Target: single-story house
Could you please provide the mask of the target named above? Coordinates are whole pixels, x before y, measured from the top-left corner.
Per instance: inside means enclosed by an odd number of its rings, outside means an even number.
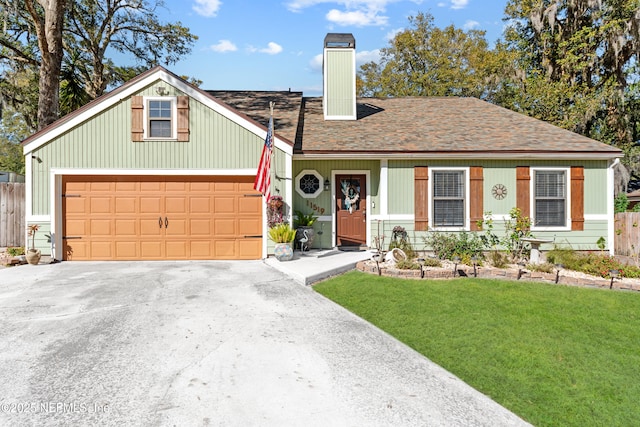
[[[532,219],[534,236],[577,249],[598,249],[597,240],[604,237],[611,252],[614,238],[613,201],[614,167],[623,153],[616,148],[474,98],[424,97],[374,99],[356,98],[355,40],[351,34],[328,34],[324,40],[323,97],[304,97],[301,92],[203,91],[161,67],[153,68],[26,139],[27,222],[40,224],[37,246],[61,260],[261,259],[273,252],[273,244],[267,237],[266,200],[253,186],[270,116],[269,103],[274,102],[274,130],[270,194],[281,196],[289,215],[296,210],[317,215],[315,247],[372,246],[376,236],[389,235],[395,226],[405,227],[418,249],[424,246],[423,237],[431,230],[454,232],[479,230],[478,221],[489,214],[498,230],[515,206]]]

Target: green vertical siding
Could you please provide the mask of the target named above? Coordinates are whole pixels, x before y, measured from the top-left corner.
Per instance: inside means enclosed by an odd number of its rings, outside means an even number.
[[[36,150],[34,154],[42,159],[42,163],[33,162],[33,215],[49,215],[50,196],[49,169],[54,168],[142,169],[248,169],[257,167],[264,140],[221,115],[214,112],[203,104],[191,98],[189,116],[190,138],[189,142],[165,141],[131,142],[131,106],[129,98],[119,103],[72,130]],[[274,148],[274,160],[280,174],[284,174],[285,154]],[[138,94],[155,96],[155,84]],[[170,95],[183,95],[172,87],[168,87]],[[280,193],[284,195],[284,186]],[[169,85],[162,83],[165,88]]]
[[[325,101],[327,104],[327,116],[351,116],[355,115],[355,98],[354,77],[356,70],[354,70],[354,58],[355,52],[352,50],[347,50],[327,49],[325,70],[326,76]]]

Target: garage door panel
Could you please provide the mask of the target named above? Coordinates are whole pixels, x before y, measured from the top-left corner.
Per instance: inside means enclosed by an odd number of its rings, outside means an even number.
[[[214,235],[219,236],[236,236],[238,233],[236,226],[236,220],[232,218],[214,218]]]
[[[188,212],[187,203],[187,197],[178,197],[172,196],[165,198],[165,212],[169,214],[185,214]]]
[[[108,182],[97,181],[95,182],[91,182],[89,187],[89,191],[94,194],[101,193],[108,193],[106,194],[112,193],[114,187],[114,183]]]
[[[208,182],[193,182],[189,183],[189,192],[192,193],[212,193],[214,190],[212,183]]]
[[[259,259],[262,254],[262,238],[246,239],[245,236],[262,235],[262,198],[253,188],[253,177],[162,176],[63,176],[63,193],[73,196],[63,198],[63,232],[66,237],[80,237],[80,239],[65,239],[67,252],[65,259],[85,260],[94,259],[115,259],[122,260],[145,259],[151,260],[172,259]]]
[[[92,259],[101,260],[106,260],[113,259],[115,254],[114,254],[112,249],[113,243],[109,241],[94,241],[96,240],[90,242],[90,255]]]
[[[228,196],[214,196],[214,214],[232,214],[236,212],[235,201],[237,197]]]
[[[238,240],[238,251],[239,249],[238,259],[257,259],[261,257],[262,251],[262,240],[257,238],[248,238],[250,239]]]
[[[232,193],[236,190],[235,185],[233,182],[215,182],[214,185],[214,192],[217,193],[222,193],[226,192],[228,193]]]
[[[92,219],[90,222],[90,234],[93,236],[111,236],[113,232],[111,225],[111,219]]]
[[[190,209],[190,214],[211,214],[212,210],[212,206],[211,197],[190,197],[189,201]]]
[[[252,219],[246,218],[248,219],[240,219],[237,221],[238,227],[238,234],[243,235],[261,235],[262,229],[262,221],[258,219]]]
[[[163,259],[164,252],[163,247],[164,246],[162,240],[150,240],[140,242],[140,257],[143,259],[151,259],[149,260],[158,259]]]
[[[112,211],[112,207],[111,203],[113,198],[107,197],[92,197],[89,204],[90,208],[89,214],[110,214]]]
[[[162,198],[159,196],[143,196],[145,197],[140,197],[139,201],[140,205],[140,213],[145,214],[157,214],[159,215],[163,213],[162,204]]]
[[[135,259],[139,257],[138,249],[138,245],[137,241],[133,240],[134,241],[117,241],[115,244],[116,255],[116,259],[120,259],[125,260]]]
[[[115,200],[115,215],[129,214],[133,214],[137,212],[137,197],[132,196],[130,197],[117,197]]]
[[[209,240],[192,240],[190,243],[190,253],[192,259],[210,259],[212,251],[212,242]]]
[[[212,232],[212,220],[206,218],[201,219],[191,219],[189,229],[190,227],[190,234],[193,236],[211,236]]]
[[[188,236],[187,219],[177,219],[169,218],[165,223],[166,226],[165,231],[166,236]]]
[[[137,192],[138,190],[139,183],[134,181],[119,181],[115,182],[115,188],[116,192]]]
[[[141,193],[145,193],[150,192],[155,194],[163,190],[161,181],[151,181],[143,180],[140,184],[140,191]]]
[[[70,260],[84,260],[89,259],[89,253],[88,242],[81,241],[77,240],[69,240],[64,246],[65,259]]]
[[[255,215],[255,212],[259,212],[261,208],[262,202],[262,198],[252,197],[243,197],[239,198],[238,205],[238,214],[244,214]]]
[[[181,241],[172,241],[170,240],[165,242],[166,248],[166,256],[170,259],[184,259],[188,258],[188,242],[180,240]]]
[[[161,217],[155,218],[146,218],[140,219],[140,237],[149,236],[161,236],[163,233],[163,220]]]
[[[214,254],[217,259],[236,259],[236,240],[228,239],[230,240],[216,240],[213,242],[214,246]]]
[[[134,219],[115,219],[115,232],[118,238],[125,237],[132,238],[137,238],[138,234],[137,229],[137,221]]]
[[[83,215],[88,211],[88,207],[89,199],[82,197],[66,197],[64,200],[64,208],[67,213],[72,215],[75,214]]]
[[[89,230],[88,229],[88,221],[85,219],[78,219],[72,218],[74,219],[67,219],[66,224],[65,236],[82,236],[88,234]]]

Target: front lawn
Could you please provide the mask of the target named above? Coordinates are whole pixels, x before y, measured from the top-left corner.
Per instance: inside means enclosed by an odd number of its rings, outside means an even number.
[[[376,276],[358,272],[351,272],[313,286],[315,290],[394,336],[536,426],[636,426],[640,418],[640,293],[635,293],[512,281],[473,279],[441,280],[409,280]]]

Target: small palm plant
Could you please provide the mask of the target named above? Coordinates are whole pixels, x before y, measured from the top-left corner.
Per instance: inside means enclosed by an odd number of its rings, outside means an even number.
[[[39,225],[37,224],[32,224],[27,227],[28,231],[28,236],[32,239],[30,251],[34,252],[36,251],[35,242],[35,237],[36,233],[39,229]]]
[[[290,243],[294,240],[296,232],[294,229],[292,229],[288,223],[282,223],[274,226],[270,228],[268,233],[271,240],[277,243]]]

